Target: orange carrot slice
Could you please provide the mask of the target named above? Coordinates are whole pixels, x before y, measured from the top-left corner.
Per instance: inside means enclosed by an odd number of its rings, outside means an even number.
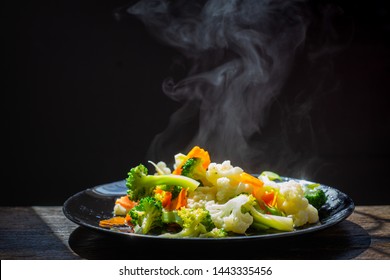
[[[265,191],[263,195],[261,197],[262,201],[266,204],[271,207],[276,203],[276,193],[273,191]]]
[[[252,185],[256,187],[263,187],[264,183],[259,179],[245,172],[244,172],[240,174],[240,178],[241,182],[246,183]]]
[[[201,158],[203,167],[206,169],[207,169],[211,161],[209,154],[206,150],[203,149],[198,146],[194,146],[188,153],[183,160],[180,165],[178,165],[174,171],[173,170],[172,174],[179,175],[181,174],[182,167],[188,159],[193,158]]]
[[[205,169],[207,169],[211,161],[210,158],[209,153],[205,150],[201,148],[198,146],[194,146],[191,150],[187,155],[188,158],[199,158],[202,160],[202,164]]]
[[[182,188],[180,192],[176,198],[172,200],[171,204],[169,205],[169,209],[172,210],[178,210],[182,207],[185,207],[187,204],[187,190],[186,188]]]
[[[169,191],[165,191],[157,187],[154,191],[158,200],[160,200],[162,204],[162,207],[166,208],[171,202],[172,198],[172,193]]]
[[[109,228],[116,226],[122,226],[126,225],[126,221],[125,217],[120,216],[116,216],[106,220],[101,220],[99,223],[99,225],[100,227]]]
[[[119,198],[115,201],[115,204],[119,204],[123,207],[128,211],[134,207],[137,203],[129,199],[127,195],[126,195]]]
[[[264,201],[263,200],[263,198],[266,192],[264,188],[263,187],[264,183],[259,179],[254,176],[249,174],[245,172],[244,172],[240,174],[240,178],[241,182],[251,185],[253,188],[252,195],[260,202]],[[268,199],[272,200],[274,198],[272,197],[266,197],[267,201]]]
[[[130,215],[127,213],[125,217],[125,222],[128,224],[130,224],[132,219]]]

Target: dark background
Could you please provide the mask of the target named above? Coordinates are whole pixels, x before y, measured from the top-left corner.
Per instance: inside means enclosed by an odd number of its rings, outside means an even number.
[[[154,136],[164,130],[168,123],[169,117],[181,105],[162,94],[161,83],[170,73],[172,62],[177,56],[176,51],[159,43],[149,35],[142,22],[129,16],[118,18],[117,10],[130,1],[89,1],[44,1],[8,4],[3,10],[3,68],[3,112],[4,116],[3,174],[1,205],[60,205],[71,195],[88,187],[124,179],[130,167],[145,161],[145,154]],[[308,178],[336,187],[350,195],[356,204],[389,204],[388,170],[390,155],[390,120],[388,96],[390,92],[389,36],[390,32],[389,11],[385,1],[332,1],[341,7],[347,17],[353,24],[353,36],[348,46],[334,58],[334,74],[339,80],[337,89],[311,111],[314,123],[321,121],[321,130],[315,132],[319,135],[318,157],[325,164]],[[295,87],[305,83],[304,78],[296,81]],[[327,135],[321,139],[321,132]]]

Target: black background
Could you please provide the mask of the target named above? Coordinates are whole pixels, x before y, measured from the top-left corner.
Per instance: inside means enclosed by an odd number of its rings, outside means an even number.
[[[3,10],[3,68],[3,112],[5,121],[3,135],[3,175],[1,205],[60,205],[71,195],[86,188],[96,185],[124,179],[129,168],[145,160],[145,154],[154,136],[164,130],[168,123],[169,116],[181,106],[164,95],[161,88],[162,81],[170,74],[172,61],[177,55],[176,51],[159,43],[149,35],[142,22],[129,16],[118,20],[116,12],[119,8],[130,3],[129,1],[44,1],[8,4]],[[389,11],[384,1],[334,1],[344,12],[347,18],[353,22],[353,36],[349,46],[335,57],[334,74],[339,80],[339,87],[312,111],[314,124],[320,121],[326,135],[318,145],[319,157],[324,163],[318,171],[307,178],[336,187],[350,195],[356,204],[389,204],[388,168],[390,155],[389,140],[390,119],[388,96],[390,92],[389,36],[390,32]],[[305,79],[296,80],[295,86],[305,83]]]

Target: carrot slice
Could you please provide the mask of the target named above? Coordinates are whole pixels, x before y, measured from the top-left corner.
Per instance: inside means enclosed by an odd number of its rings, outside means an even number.
[[[271,207],[275,206],[276,204],[277,193],[273,190],[267,190],[263,188],[264,183],[262,181],[255,177],[247,173],[244,172],[240,174],[241,180],[243,182],[249,184],[250,184],[255,187],[254,188],[252,193],[259,202],[263,202],[267,205]]]
[[[178,210],[182,207],[185,207],[187,204],[187,190],[186,188],[182,188],[180,192],[176,198],[172,200],[171,204],[169,205],[169,209],[172,210]]]
[[[158,187],[154,190],[154,191],[156,195],[157,199],[159,199],[161,201],[162,205],[164,208],[168,206],[171,202],[172,197],[172,193],[169,191],[165,191]]]
[[[131,217],[128,212],[125,217],[125,221],[127,224],[131,223],[132,218]]]
[[[259,179],[245,172],[244,172],[240,174],[240,178],[241,182],[246,183],[252,185],[256,187],[263,187],[264,183]]]
[[[262,187],[254,187],[252,193],[252,194],[256,199],[257,201],[261,203],[263,200],[263,198],[262,198],[265,193],[265,189]]]
[[[119,204],[123,207],[128,211],[134,207],[137,203],[129,199],[127,195],[126,195],[119,198],[115,201],[115,204]]]
[[[273,205],[276,201],[276,193],[273,191],[265,191],[263,195],[262,194],[261,198],[264,202],[266,204],[271,207],[275,205]]]
[[[198,146],[194,146],[188,153],[183,160],[180,165],[178,165],[174,171],[173,170],[172,174],[179,175],[181,174],[182,167],[188,159],[193,158],[201,158],[203,167],[206,169],[207,169],[211,161],[209,154],[206,150],[203,149]]]
[[[209,153],[205,150],[201,148],[198,146],[194,146],[190,152],[187,155],[188,158],[201,158],[203,167],[206,169],[207,169],[211,161],[210,158]]]
[[[126,225],[126,221],[125,217],[120,216],[116,216],[109,219],[105,220],[103,220],[99,221],[99,225],[100,227],[109,228],[116,226],[122,226]]]
[[[263,201],[263,197],[265,194],[266,193],[264,188],[263,187],[264,183],[259,179],[245,172],[243,172],[240,174],[240,178],[241,182],[251,185],[253,188],[252,194],[259,202]],[[270,198],[271,199],[274,197]]]

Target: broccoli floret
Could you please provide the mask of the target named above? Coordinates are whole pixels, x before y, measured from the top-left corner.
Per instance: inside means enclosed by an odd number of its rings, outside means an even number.
[[[179,232],[175,233],[166,233],[161,235],[161,236],[173,238],[200,237],[198,236],[203,235],[213,230],[215,226],[211,219],[210,214],[206,209],[202,208],[186,208],[184,207],[176,212],[179,218],[179,222],[182,228]]]
[[[221,228],[217,228],[215,227],[210,231],[204,234],[200,234],[199,237],[204,238],[222,238],[227,236],[228,234],[225,230]]]
[[[203,162],[201,158],[193,157],[185,161],[185,162],[181,168],[182,168],[181,173],[181,175],[189,177],[196,180],[200,182],[204,185],[207,183],[206,178],[206,170],[203,166]]]
[[[265,176],[266,177],[270,180],[273,181],[282,181],[282,179],[278,174],[271,171],[263,171],[260,175],[259,177]]]
[[[325,192],[321,189],[317,187],[320,185],[316,184],[312,184],[314,185],[309,185],[305,187],[304,197],[308,200],[308,202],[318,210],[327,202],[327,198]]]
[[[255,207],[257,204],[256,199],[253,195],[249,195],[249,202],[243,205],[244,211],[248,211],[253,218],[253,222],[251,226],[259,230],[263,230],[271,228],[281,231],[293,231],[294,228],[293,219],[290,217],[279,216],[267,214],[262,213],[261,210]]]
[[[145,234],[149,233],[151,230],[162,226],[162,206],[161,202],[153,197],[145,197],[140,200],[138,204],[129,211],[129,214],[131,218],[131,222],[134,226],[135,233],[140,233]]]
[[[134,201],[137,201],[144,197],[153,196],[153,191],[157,185],[163,185],[180,186],[186,188],[190,191],[194,191],[198,187],[200,183],[193,179],[185,176],[179,175],[168,174],[164,175],[148,175],[148,169],[143,165],[141,164],[135,167],[134,167],[128,172],[128,176],[126,180],[126,185],[128,189],[127,193],[130,199]]]
[[[170,224],[174,223],[179,225],[181,226],[183,225],[183,221],[178,214],[178,211],[176,210],[169,211],[163,210],[162,217],[162,222],[166,224]]]

